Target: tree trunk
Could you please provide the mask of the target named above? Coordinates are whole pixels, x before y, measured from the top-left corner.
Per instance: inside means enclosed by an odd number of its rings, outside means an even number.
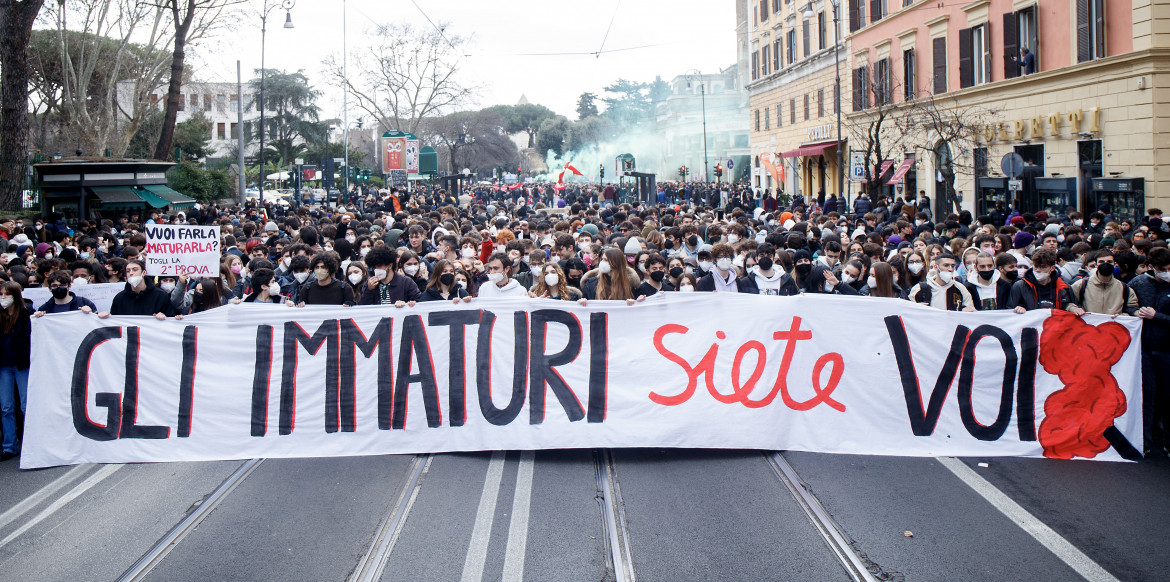
[[[44,0],[0,0],[0,208],[20,211],[25,180],[25,163],[29,129],[28,122],[28,48],[32,25],[42,5]]]
[[[185,59],[185,48],[187,35],[194,18],[196,0],[186,0],[187,10],[185,17],[180,20],[178,4],[184,0],[169,0],[176,31],[175,36],[170,79],[163,124],[159,139],[155,149],[153,157],[158,160],[166,160],[169,156],[173,139],[181,90]]]

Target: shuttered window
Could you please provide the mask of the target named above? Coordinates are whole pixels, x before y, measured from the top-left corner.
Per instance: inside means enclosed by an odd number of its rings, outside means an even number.
[[[1105,57],[1105,49],[1104,0],[1077,0],[1076,12],[1077,24],[1077,45],[1078,63]]]
[[[904,100],[909,101],[916,98],[917,86],[917,67],[915,50],[913,48],[903,51],[903,60]]]
[[[941,37],[932,39],[932,53],[933,89],[934,94],[941,94],[947,92],[946,65],[946,56],[947,54],[945,37]]]

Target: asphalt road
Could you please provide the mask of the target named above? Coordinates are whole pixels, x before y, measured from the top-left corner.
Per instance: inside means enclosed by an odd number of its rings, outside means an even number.
[[[1170,569],[1170,462],[1121,463],[1019,459],[939,459],[734,451],[633,449],[516,452],[128,465],[89,465],[20,472],[15,462],[0,464],[0,575],[4,580],[55,581],[138,579],[177,581],[238,580],[658,580],[1165,580]]]

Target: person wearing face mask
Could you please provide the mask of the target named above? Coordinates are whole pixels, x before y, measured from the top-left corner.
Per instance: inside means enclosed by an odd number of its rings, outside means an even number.
[[[873,264],[866,281],[866,285],[861,291],[862,295],[873,297],[905,299],[904,290],[896,283],[896,270],[888,263],[882,262]]]
[[[1147,255],[1148,268],[1145,273],[1134,278],[1130,284],[1133,291],[1138,297],[1141,307],[1135,314],[1143,320],[1141,341],[1143,380],[1143,403],[1146,451],[1164,458],[1170,446],[1170,368],[1165,363],[1170,360],[1170,251],[1165,248],[1152,248]]]
[[[856,296],[860,294],[852,287],[844,283],[839,279],[835,275],[830,269],[821,264],[813,264],[809,274],[805,281],[805,285],[802,289],[805,294],[823,294],[846,295]]]
[[[868,269],[865,262],[859,257],[842,264],[840,277],[842,284],[847,285],[854,289],[861,296],[862,290],[866,287],[868,275]]]
[[[956,281],[955,272],[956,258],[949,253],[944,253],[937,256],[932,263],[932,267],[925,282],[917,284],[911,288],[908,295],[913,301],[938,309],[952,311],[976,311],[971,295],[966,287]]]
[[[687,293],[692,293],[696,291],[697,280],[693,273],[684,273],[679,277],[677,289],[678,292]]]
[[[1001,271],[996,268],[996,259],[988,253],[980,252],[976,255],[973,269],[967,274],[965,285],[974,302],[976,309],[981,311],[1005,309],[1009,298],[1012,284],[1001,275]]]
[[[1036,309],[1064,309],[1069,302],[1068,287],[1056,272],[1056,255],[1050,251],[1040,250],[1032,256],[1032,267],[1026,271],[1024,276],[1014,282],[1009,297],[1007,307],[1019,314]]]
[[[398,263],[397,252],[388,246],[384,245],[372,249],[367,255],[367,262],[373,270],[362,291],[359,304],[364,305],[393,305],[397,307],[413,306],[420,298],[421,294],[415,281],[411,278],[396,274],[394,266]]]
[[[145,263],[140,260],[136,259],[127,262],[125,267],[126,283],[125,289],[117,294],[112,300],[110,310],[99,314],[100,318],[106,318],[112,315],[131,315],[152,316],[160,320],[177,315],[168,293],[150,284],[145,274]]]
[[[251,303],[270,304],[278,304],[282,303],[283,299],[280,293],[280,285],[275,279],[273,270],[267,268],[258,268],[252,275],[252,284],[253,292],[246,296],[243,300],[235,299],[233,303],[247,302]]]
[[[1018,267],[1022,270],[1031,267],[1032,263],[1028,256],[1028,252],[1035,239],[1034,235],[1025,231],[1021,231],[1016,233],[1013,239],[1012,249],[1008,251],[1016,257]]]
[[[1070,287],[1070,302],[1066,308],[1072,314],[1080,316],[1087,312],[1115,316],[1120,314],[1135,315],[1139,307],[1137,295],[1123,282],[1114,276],[1115,258],[1109,249],[1100,249],[1094,257],[1096,266],[1095,272],[1088,277],[1074,282]]]
[[[812,261],[812,255],[807,250],[799,249],[793,255],[793,270],[795,274],[794,279],[798,289],[805,289],[813,268]]]
[[[770,244],[765,243],[758,248],[757,265],[738,281],[738,289],[740,293],[774,296],[791,296],[799,293],[796,283],[791,276],[787,274],[781,266],[775,263],[773,258],[775,251],[774,247]]]
[[[421,290],[426,288],[430,274],[421,260],[414,252],[401,248],[398,252],[398,273],[411,279],[415,282],[416,287]]]
[[[298,306],[311,305],[354,305],[354,300],[351,287],[334,277],[338,270],[338,264],[333,254],[328,252],[317,253],[311,260],[310,265],[311,278],[301,287]]]
[[[26,410],[28,378],[30,365],[31,341],[31,311],[22,298],[20,285],[13,281],[0,282],[0,425],[3,435],[0,462],[14,458],[19,452],[18,429],[15,413],[18,396],[22,415]]]
[[[505,253],[495,253],[490,257],[486,266],[488,280],[479,287],[479,298],[509,297],[520,297],[527,296],[528,289],[511,277],[510,273],[514,266],[511,258]]]
[[[639,288],[638,292],[640,296],[649,296],[660,292],[669,291],[674,291],[675,289],[667,277],[667,261],[663,256],[657,253],[653,253],[638,257],[644,260],[644,266],[643,273],[645,277]]]
[[[360,298],[363,289],[369,275],[369,268],[365,262],[361,261],[352,261],[346,266],[344,276],[344,283],[350,286],[354,297]]]
[[[635,270],[627,265],[624,254],[621,249],[611,247],[604,250],[598,263],[598,268],[586,274],[583,278],[582,284],[583,300],[625,300],[630,304],[639,299],[638,290],[640,279]]]
[[[279,281],[282,287],[281,294],[289,299],[287,300],[294,304],[300,303],[300,292],[302,287],[309,279],[311,275],[310,269],[311,261],[310,257],[298,254],[291,257],[289,261],[288,272],[288,276]]]
[[[569,286],[566,281],[566,277],[557,263],[546,263],[541,267],[540,276],[527,295],[533,298],[543,298],[567,301],[579,301],[582,297],[582,293],[575,287]]]
[[[714,260],[714,267],[698,281],[697,291],[708,292],[730,292],[734,293],[739,291],[737,276],[733,263],[734,249],[726,243],[717,243],[712,248],[711,254]]]
[[[72,280],[69,273],[65,271],[58,270],[47,274],[46,283],[53,297],[40,306],[34,314],[35,317],[40,317],[48,313],[59,313],[73,311],[81,311],[85,313],[92,313],[97,311],[96,305],[90,300],[71,293]]]
[[[419,300],[420,302],[433,301],[450,301],[457,304],[460,300],[470,301],[470,294],[463,288],[456,284],[456,264],[446,258],[436,262],[430,278]]]

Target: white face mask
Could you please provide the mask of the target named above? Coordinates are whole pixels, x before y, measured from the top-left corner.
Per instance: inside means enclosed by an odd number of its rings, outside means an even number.
[[[916,275],[922,271],[923,265],[919,263],[908,264],[908,269],[910,273]]]
[[[14,297],[0,297],[0,308],[4,309],[8,309],[14,302]]]
[[[360,283],[362,279],[362,275],[359,273],[353,273],[348,276],[348,280],[354,285],[356,285]]]
[[[850,284],[856,280],[855,277],[848,275],[843,274],[841,280],[842,282],[846,284]]]
[[[170,294],[175,288],[177,284],[170,282],[165,282],[160,285],[161,289]]]
[[[91,253],[87,252],[84,252],[80,253],[80,258],[83,260],[89,259],[91,255]]]
[[[867,285],[871,288],[876,288],[876,286],[877,282],[875,277],[871,276],[867,279]]]
[[[1083,219],[1078,219],[1074,221],[1074,225],[1079,227],[1083,225]]]
[[[73,287],[88,285],[89,283],[88,279],[82,277],[78,277],[73,279],[72,284]]]
[[[916,226],[920,226],[925,222],[922,220],[915,220],[915,224]]]
[[[383,269],[374,269],[374,277],[379,280],[381,280],[385,278],[387,274],[387,270]]]
[[[463,258],[471,258],[475,257],[477,253],[474,249],[470,248],[463,248],[461,252]]]
[[[599,265],[599,269],[600,273],[605,274],[609,274],[612,270],[612,268],[608,261],[602,261]]]
[[[954,273],[949,271],[939,271],[937,274],[939,281],[945,284],[949,283],[953,280]]]
[[[459,286],[460,288],[465,289],[467,288],[467,282],[463,280],[460,280],[456,282]]]
[[[370,247],[362,247],[359,251],[360,256],[364,258],[369,252],[371,250]]]
[[[489,273],[488,278],[490,282],[497,284],[504,279],[504,273]]]
[[[294,277],[298,283],[303,283],[308,279],[309,273],[307,272],[294,273]]]
[[[353,235],[345,235],[345,240],[351,243],[351,244],[355,242],[357,238]]]
[[[550,273],[545,275],[544,279],[547,286],[554,287],[558,285],[559,281],[559,276],[555,273]]]
[[[732,243],[733,244],[739,241],[739,237],[738,235],[733,233],[734,234],[729,234],[727,235],[727,239],[728,243]]]
[[[1047,282],[1050,276],[1050,273],[1042,273],[1033,271],[1034,275],[1037,282],[1042,284]]]
[[[419,269],[419,265],[409,265],[404,267],[404,271],[407,275],[412,277],[418,273]]]
[[[684,284],[679,287],[678,291],[681,292],[692,292],[694,291],[694,287],[692,285],[688,284]]]
[[[725,257],[717,259],[716,264],[717,268],[723,271],[729,270],[733,265],[732,259]]]
[[[275,281],[269,284],[268,289],[270,295],[280,295],[280,286]]]
[[[710,271],[713,265],[712,261],[701,261],[697,264],[702,271]]]
[[[283,268],[287,270],[289,267],[291,263],[291,257],[286,257],[281,260],[281,264]]]
[[[331,275],[327,269],[316,269],[314,272],[315,277],[320,281],[326,281],[330,279]]]
[[[133,287],[137,287],[142,284],[143,280],[143,276],[131,276],[127,278],[127,282]]]
[[[1156,277],[1161,281],[1170,283],[1170,270],[1162,272],[1157,272]]]

